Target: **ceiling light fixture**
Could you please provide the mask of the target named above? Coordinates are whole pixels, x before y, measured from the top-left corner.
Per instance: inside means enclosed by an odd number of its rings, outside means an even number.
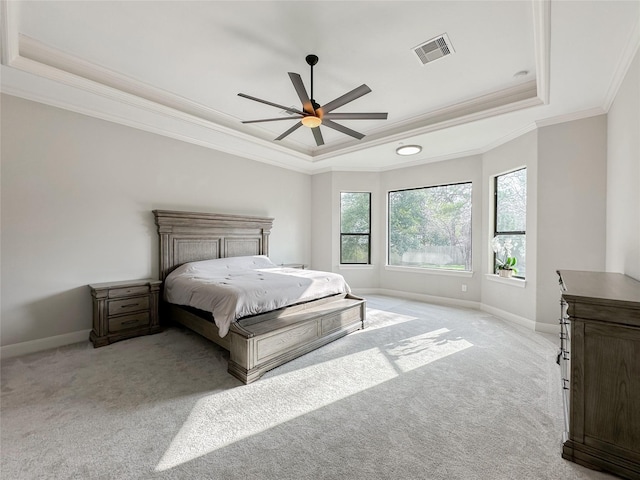
[[[422,147],[418,145],[406,145],[397,148],[395,152],[399,155],[405,156],[414,155],[418,153],[422,150]]]
[[[307,116],[306,116],[301,119],[301,123],[305,126],[309,128],[315,128],[319,126],[322,122],[321,118],[311,115]]]

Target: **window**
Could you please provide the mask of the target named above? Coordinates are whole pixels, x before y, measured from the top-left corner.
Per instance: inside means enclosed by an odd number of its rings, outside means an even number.
[[[500,246],[504,248],[505,244],[510,247],[509,251],[502,253],[516,258],[516,262],[514,276],[522,278],[526,277],[526,258],[525,254],[526,240],[526,210],[527,186],[526,167],[512,172],[496,176],[494,180],[494,237]],[[496,254],[493,259],[496,260]]]
[[[405,266],[466,271],[471,271],[472,265],[471,221],[472,199],[472,183],[457,184],[393,191],[388,193],[388,264],[392,266]]]
[[[340,264],[370,264],[371,244],[370,240],[371,236],[371,194],[368,192],[341,192],[341,199],[340,222],[341,227]]]

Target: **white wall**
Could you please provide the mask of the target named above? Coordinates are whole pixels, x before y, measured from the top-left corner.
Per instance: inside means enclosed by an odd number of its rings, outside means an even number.
[[[334,212],[333,187],[333,172],[313,175],[311,183],[312,189],[311,216],[311,261],[310,268],[325,271],[333,271],[333,253],[334,233],[332,229]]]
[[[537,139],[537,131],[533,131],[483,154],[483,169],[482,184],[486,187],[483,195],[482,252],[482,267],[479,273],[482,274],[482,304],[490,310],[496,309],[521,318],[522,323],[533,325],[536,319],[537,240],[538,162]],[[522,167],[527,167],[526,263],[526,279],[524,283],[517,280],[496,280],[493,275],[493,253],[490,246],[490,240],[493,234],[493,178],[497,175],[515,170]]]
[[[311,180],[308,175],[294,172],[10,96],[2,96],[1,204],[2,314],[1,333],[3,346],[90,329],[92,312],[88,283],[158,277],[158,237],[151,210],[168,209],[273,216],[275,220],[270,242],[272,259],[277,262],[310,262],[310,226]]]
[[[607,162],[607,120],[605,115],[588,118],[540,128],[538,132],[538,187],[537,254],[536,316],[538,322],[556,323],[559,316],[558,302],[560,293],[556,271],[564,269],[571,270],[605,271]]]
[[[623,273],[640,281],[640,53],[637,52],[608,114],[607,182],[606,235],[606,271]]]

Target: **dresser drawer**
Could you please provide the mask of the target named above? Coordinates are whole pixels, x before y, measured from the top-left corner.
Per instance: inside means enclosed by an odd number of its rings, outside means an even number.
[[[108,303],[108,316],[128,313],[143,310],[149,310],[149,296],[134,297],[118,300],[110,300]]]
[[[145,294],[149,293],[149,287],[145,285],[140,286],[136,286],[117,288],[113,288],[109,289],[108,296],[109,298],[113,298],[125,296],[138,295]]]
[[[149,311],[139,313],[130,315],[126,315],[117,317],[109,318],[109,332],[111,333],[126,329],[140,327],[149,325],[150,320]]]

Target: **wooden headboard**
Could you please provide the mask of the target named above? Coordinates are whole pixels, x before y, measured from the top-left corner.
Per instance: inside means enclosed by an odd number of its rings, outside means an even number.
[[[157,210],[153,210],[160,239],[160,277],[163,281],[173,269],[187,262],[247,255],[269,255],[269,237],[274,218],[208,213]]]

